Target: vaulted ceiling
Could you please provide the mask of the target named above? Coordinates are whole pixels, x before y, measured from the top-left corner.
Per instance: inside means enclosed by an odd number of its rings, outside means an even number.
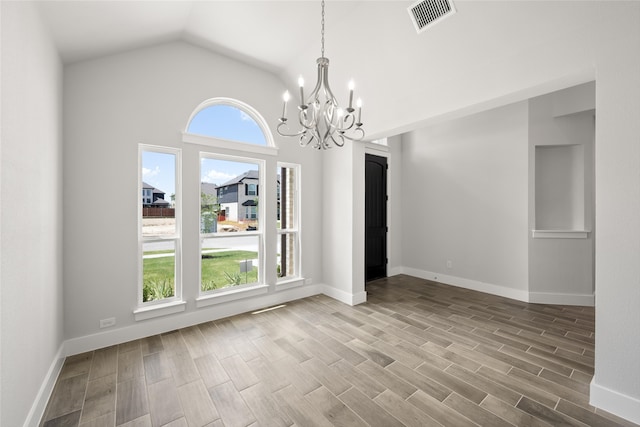
[[[330,60],[330,79],[333,90],[340,99],[350,78],[355,79],[357,95],[363,98],[369,135],[384,136],[409,129],[428,118],[469,106],[465,104],[501,97],[520,89],[518,72],[530,74],[556,60],[551,57],[538,64],[530,64],[531,55],[522,54],[529,49],[545,53],[538,47],[559,42],[567,35],[585,33],[609,12],[601,6],[609,2],[583,1],[454,1],[458,13],[420,34],[416,32],[407,10],[413,1],[328,0],[326,5],[325,54]],[[320,55],[320,0],[273,1],[269,0],[155,1],[68,1],[46,0],[38,4],[63,61],[67,64],[168,41],[182,40],[247,63],[275,74],[291,88],[301,73],[307,82],[315,81],[316,60]],[[539,78],[542,83],[546,77],[541,73]]]
[[[320,1],[299,0],[295,1],[177,1],[47,1],[40,3],[42,14],[50,28],[52,36],[64,62],[69,63],[166,41],[182,39],[261,67],[276,73],[286,69],[297,56],[309,49],[314,49],[318,57],[320,52],[320,30],[321,10]],[[340,31],[339,40],[345,35],[338,25],[349,19],[359,26],[363,24],[358,18],[357,9],[363,1],[330,1],[326,6],[326,32]],[[405,2],[397,1],[397,8],[405,14],[407,28],[411,28]],[[348,42],[348,37],[342,41]]]

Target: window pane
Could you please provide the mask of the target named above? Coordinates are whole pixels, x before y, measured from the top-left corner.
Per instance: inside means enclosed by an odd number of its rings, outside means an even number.
[[[277,273],[278,278],[291,277],[297,276],[297,267],[296,262],[297,256],[297,233],[283,233],[278,236],[278,241],[277,252],[278,256]]]
[[[201,248],[201,288],[203,292],[258,282],[259,250],[259,236],[251,235],[231,235],[227,237],[216,237],[202,238]]]
[[[175,241],[171,240],[166,240],[168,241],[143,243],[143,302],[158,300],[175,296]]]
[[[282,231],[278,234],[277,249],[277,275],[278,279],[298,277],[300,275],[299,268],[299,260],[300,258],[298,236],[298,192],[299,166],[293,165],[289,166],[285,165],[278,165],[277,176],[278,181],[277,190],[277,220],[278,228]]]
[[[187,132],[222,139],[242,142],[265,146],[267,145],[265,137],[261,129],[254,119],[245,112],[234,106],[219,104],[207,107],[198,112],[193,118],[189,124]]]
[[[147,237],[174,235],[176,232],[175,209],[176,156],[175,154],[146,151],[142,151],[142,213],[143,217],[142,226],[142,236]]]
[[[201,212],[200,221],[201,233],[256,231],[259,227],[259,206],[260,180],[259,165],[255,163],[224,160],[206,157],[201,157]]]

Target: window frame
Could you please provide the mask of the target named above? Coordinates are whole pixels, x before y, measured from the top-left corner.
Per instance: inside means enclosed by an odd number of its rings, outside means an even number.
[[[277,227],[277,239],[276,246],[282,244],[282,235],[292,235],[295,243],[294,262],[294,275],[279,277],[276,273],[276,286],[298,281],[302,278],[301,251],[301,182],[301,165],[296,163],[284,162],[278,162],[276,163],[277,169],[276,177],[280,174],[280,170],[283,168],[293,169],[295,172],[294,187],[294,195],[295,199],[293,203],[294,211],[293,220],[294,226],[285,228]],[[281,198],[276,197],[276,208],[280,210],[282,207]],[[281,189],[276,189],[276,194],[280,194],[281,197],[283,193]],[[277,216],[281,222],[282,216],[280,211]]]
[[[258,196],[258,184],[251,183],[247,183],[247,188],[246,195],[249,196]]]
[[[135,320],[142,320],[178,311],[184,310],[185,303],[182,297],[182,193],[182,150],[178,148],[145,144],[138,144],[138,195],[142,193],[142,184],[143,152],[150,152],[175,155],[174,181],[175,189],[175,232],[170,236],[164,237],[145,237],[142,232],[143,220],[143,204],[139,197],[137,205],[138,219],[138,269],[137,292],[137,308],[134,312]],[[143,297],[144,275],[144,244],[159,241],[174,241],[174,296],[172,297],[144,302]],[[152,310],[167,309],[153,315]]]
[[[278,150],[268,124],[259,112],[251,106],[233,98],[215,97],[204,101],[194,109],[189,118],[182,134],[182,142],[208,146],[220,149],[237,151],[252,154],[264,154],[274,156],[278,154]],[[214,105],[225,105],[234,107],[242,111],[248,115],[254,120],[261,130],[265,137],[266,146],[233,140],[228,140],[216,137],[190,133],[188,130],[192,120],[201,110]]]

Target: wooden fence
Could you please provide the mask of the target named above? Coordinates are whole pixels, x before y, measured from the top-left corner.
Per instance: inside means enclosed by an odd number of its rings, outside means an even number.
[[[151,207],[143,207],[143,217],[168,217],[172,218],[175,217],[175,208]]]

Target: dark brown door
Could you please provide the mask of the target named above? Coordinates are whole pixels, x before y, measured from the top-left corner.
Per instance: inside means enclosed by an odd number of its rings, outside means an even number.
[[[365,165],[365,248],[366,281],[368,281],[387,276],[387,158],[366,154]]]

